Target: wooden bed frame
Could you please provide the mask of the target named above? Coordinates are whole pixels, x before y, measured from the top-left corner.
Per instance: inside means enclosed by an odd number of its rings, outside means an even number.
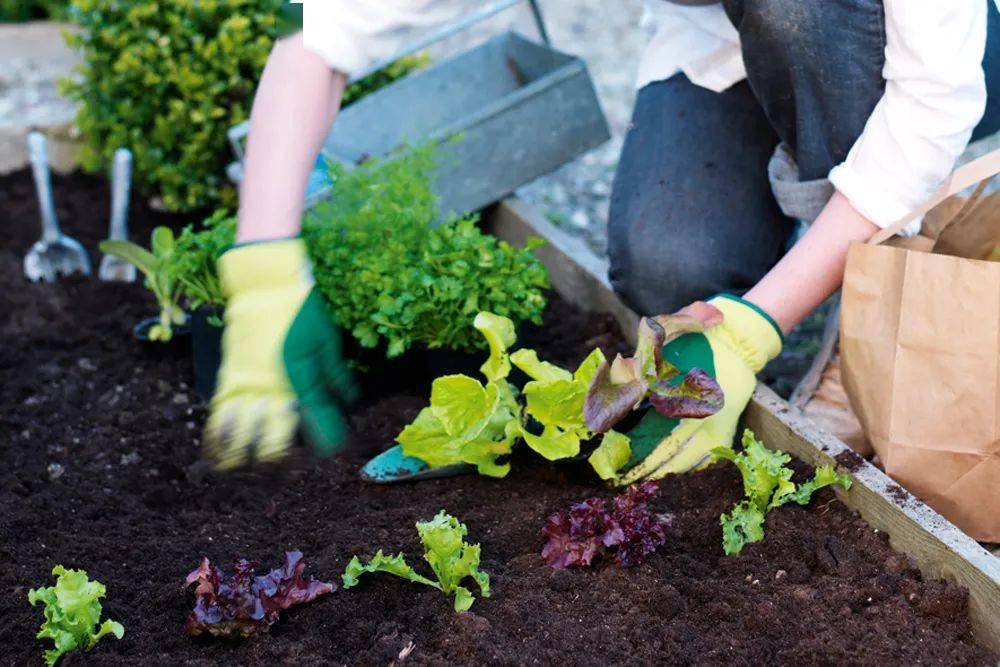
[[[873,528],[888,533],[893,548],[911,557],[926,577],[952,581],[969,589],[969,621],[976,640],[995,651],[1000,651],[1000,561],[943,517],[915,497],[903,491],[877,467],[861,459],[849,471],[854,483],[849,491],[836,490],[840,499],[864,518]],[[548,268],[553,288],[569,301],[584,310],[608,313],[615,317],[625,332],[635,332],[638,316],[626,307],[613,292],[607,278],[607,262],[598,256],[581,240],[551,225],[528,204],[513,196],[490,209],[485,214],[485,225],[499,238],[521,246],[529,236],[541,237],[549,243],[535,251]],[[812,465],[837,465],[837,456],[852,451],[833,435],[821,430],[766,386],[759,386],[744,416],[745,423],[769,446],[778,448]]]

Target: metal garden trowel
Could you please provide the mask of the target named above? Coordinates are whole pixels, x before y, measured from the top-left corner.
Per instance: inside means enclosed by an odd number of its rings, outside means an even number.
[[[132,152],[126,148],[119,148],[114,155],[112,174],[112,203],[108,239],[124,241],[128,241],[127,222],[132,170]],[[134,282],[137,275],[136,266],[114,255],[104,254],[99,265],[99,280],[107,281]]]
[[[369,461],[361,470],[361,476],[364,481],[379,483],[389,483],[430,479],[449,477],[472,473],[476,470],[474,466],[462,463],[432,468],[423,461],[419,459],[405,455],[400,445],[395,445]]]
[[[78,272],[91,275],[91,265],[89,257],[80,243],[62,233],[57,220],[52,192],[46,140],[40,132],[32,132],[28,137],[28,146],[29,158],[32,168],[41,215],[42,231],[42,238],[33,245],[24,259],[24,271],[27,278],[36,282],[43,279],[49,282],[54,282],[60,274],[69,275]]]

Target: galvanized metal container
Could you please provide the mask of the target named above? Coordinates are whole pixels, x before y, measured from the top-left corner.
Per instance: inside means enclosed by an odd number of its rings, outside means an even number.
[[[436,186],[443,214],[476,211],[503,198],[520,186],[550,172],[610,138],[609,131],[585,63],[578,58],[535,43],[511,32],[497,36],[480,46],[400,80],[342,110],[322,150],[322,158],[353,165],[366,156],[383,156],[406,144],[441,143],[440,162]],[[307,192],[307,202],[314,203],[326,190],[325,168],[317,166]]]

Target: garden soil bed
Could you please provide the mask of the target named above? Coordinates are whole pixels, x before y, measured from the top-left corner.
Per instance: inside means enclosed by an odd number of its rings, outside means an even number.
[[[730,465],[667,480],[653,508],[675,516],[667,545],[644,565],[627,571],[606,565],[589,571],[552,571],[541,562],[539,530],[548,514],[601,489],[583,467],[544,464],[524,455],[506,481],[467,477],[396,486],[371,486],[358,481],[358,465],[385,447],[425,401],[430,377],[414,359],[381,368],[367,384],[392,393],[371,392],[350,412],[351,444],[343,456],[271,470],[215,476],[198,464],[198,441],[205,410],[193,396],[191,362],[182,347],[154,355],[129,338],[130,325],[153,307],[143,288],[71,278],[56,285],[28,285],[21,276],[20,258],[38,234],[31,179],[23,172],[0,180],[0,452],[0,665],[40,664],[43,644],[32,639],[43,615],[25,601],[27,588],[48,584],[53,564],[81,567],[107,585],[106,615],[125,624],[123,641],[103,640],[87,657],[73,656],[72,664],[525,664],[532,663],[609,664],[669,662],[687,664],[995,664],[997,657],[970,641],[964,590],[924,579],[884,538],[824,490],[808,508],[783,507],[768,517],[766,542],[750,546],[738,557],[723,556],[718,516],[741,496],[740,478]],[[483,567],[493,578],[493,598],[477,600],[470,613],[456,614],[440,593],[380,574],[286,614],[268,635],[238,644],[183,636],[181,627],[193,601],[182,580],[204,555],[227,568],[238,557],[259,559],[266,568],[279,564],[284,550],[303,550],[311,573],[336,582],[352,554],[403,550],[421,570],[414,524],[444,508],[468,524],[471,539],[482,543]],[[530,330],[526,336],[548,359],[571,364],[597,344],[611,352],[620,340],[610,320],[578,313],[553,298],[545,338]],[[93,251],[107,221],[107,184],[100,180],[76,176],[54,182],[64,228]],[[138,201],[133,204],[133,239],[146,240],[151,224],[185,222],[152,213]]]

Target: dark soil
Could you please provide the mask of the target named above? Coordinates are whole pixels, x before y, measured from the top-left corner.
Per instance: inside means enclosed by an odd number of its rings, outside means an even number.
[[[970,643],[965,591],[950,584],[926,580],[878,534],[825,491],[808,508],[784,507],[769,515],[766,540],[735,557],[723,556],[718,516],[741,496],[740,477],[726,464],[665,482],[653,508],[675,516],[668,543],[644,565],[627,571],[606,565],[590,571],[552,571],[541,560],[539,531],[547,514],[600,490],[581,467],[545,464],[523,455],[506,481],[467,477],[391,487],[361,484],[357,466],[387,445],[426,400],[427,378],[379,378],[394,394],[367,397],[351,414],[352,442],[346,455],[285,470],[214,476],[196,464],[204,409],[193,399],[190,360],[181,348],[152,353],[129,338],[130,325],[153,308],[143,288],[76,279],[49,286],[26,284],[19,265],[37,230],[30,179],[22,173],[0,180],[0,314],[0,564],[0,665],[40,664],[44,644],[33,639],[43,614],[24,598],[29,587],[48,585],[54,564],[81,567],[108,586],[104,612],[127,628],[123,641],[105,640],[77,664],[482,664],[994,664],[998,657]],[[493,598],[477,600],[470,613],[454,614],[450,601],[436,591],[381,574],[286,614],[268,635],[238,644],[184,636],[180,630],[193,600],[182,579],[205,555],[226,568],[238,557],[259,559],[265,568],[280,564],[283,550],[302,549],[312,574],[336,582],[352,554],[402,550],[422,570],[414,524],[444,508],[466,522],[494,582]],[[567,363],[581,358],[594,343],[613,348],[618,338],[608,320],[580,314],[557,300],[550,308],[548,339],[529,333],[546,357]],[[93,249],[107,221],[107,186],[99,180],[77,177],[55,180],[65,230]],[[136,201],[132,213],[134,238],[144,240],[157,217]]]

